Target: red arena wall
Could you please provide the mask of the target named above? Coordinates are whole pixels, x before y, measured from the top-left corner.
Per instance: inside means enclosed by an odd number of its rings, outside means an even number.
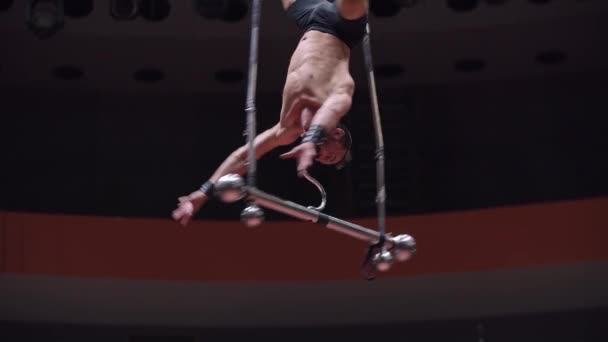
[[[359,267],[367,247],[365,243],[310,223],[296,221],[268,222],[257,228],[247,228],[239,222],[196,221],[185,229],[168,219],[115,218],[0,212],[0,272],[18,274],[40,274],[68,276],[217,282],[270,281],[314,281],[356,279],[360,277]],[[608,259],[608,249],[604,246],[608,238],[608,198],[594,199],[414,216],[387,218],[387,230],[395,234],[406,233],[415,237],[419,251],[412,260],[395,266],[383,277],[400,277],[423,274],[462,272],[603,260]],[[375,227],[375,218],[354,220],[363,226]]]

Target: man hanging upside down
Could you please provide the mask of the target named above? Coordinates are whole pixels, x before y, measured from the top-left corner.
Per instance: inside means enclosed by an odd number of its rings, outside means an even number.
[[[354,82],[349,71],[351,49],[360,43],[366,32],[368,0],[282,0],[282,4],[287,14],[304,33],[290,61],[282,97],[282,107],[278,123],[255,137],[254,142],[255,154],[257,159],[277,147],[291,144],[301,137],[301,143],[290,151],[281,155],[281,158],[297,158],[297,170],[300,175],[310,167],[315,160],[322,164],[340,167],[348,161],[351,142],[350,133],[339,121],[350,111],[354,89]],[[214,185],[220,177],[229,173],[237,173],[243,175],[247,170],[247,158],[248,146],[245,144],[230,154],[209,179],[200,189],[178,199],[178,208],[173,211],[173,219],[184,225],[188,224],[193,216],[210,197]]]

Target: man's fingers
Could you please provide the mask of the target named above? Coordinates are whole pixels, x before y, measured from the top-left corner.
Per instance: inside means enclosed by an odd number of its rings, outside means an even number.
[[[192,203],[188,202],[185,202],[180,204],[178,208],[173,211],[172,215],[174,219],[175,220],[179,220],[185,216],[191,216],[193,213],[193,208],[194,210]]]
[[[304,172],[312,165],[312,160],[313,156],[309,154],[307,155],[303,155],[298,164],[298,174],[301,178],[302,177]]]
[[[179,207],[173,211],[173,214],[174,218],[178,219],[182,217],[183,215],[188,214],[188,212],[187,208],[181,207]]]
[[[296,156],[297,153],[298,152],[293,150],[291,151],[280,155],[280,158],[285,159],[292,158]]]
[[[180,209],[177,209],[172,212],[172,216],[174,220],[179,220],[182,216],[183,214]]]
[[[190,221],[190,217],[188,216],[183,217],[180,221],[180,222],[182,226],[186,226],[189,222]]]
[[[184,226],[188,224],[191,218],[191,214],[187,208],[183,208],[181,207],[175,210],[174,210],[172,215],[174,220],[179,222],[180,224]]]

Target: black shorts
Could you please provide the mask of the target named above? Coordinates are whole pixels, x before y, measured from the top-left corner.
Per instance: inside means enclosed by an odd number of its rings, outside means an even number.
[[[287,10],[287,15],[294,20],[299,28],[305,32],[311,30],[315,30],[334,35],[345,43],[351,49],[360,43],[366,32],[367,16],[362,17],[354,20],[348,20],[342,17],[339,12],[335,2],[327,0],[296,0]]]

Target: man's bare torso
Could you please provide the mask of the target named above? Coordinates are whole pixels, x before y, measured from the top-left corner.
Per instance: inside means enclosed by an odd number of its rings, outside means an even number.
[[[354,82],[349,72],[350,50],[346,45],[335,36],[317,31],[311,30],[304,34],[291,58],[284,89],[283,98],[283,108],[281,114],[281,125],[286,128],[306,130],[314,113],[325,101],[330,95],[342,92],[352,94],[354,87]]]

